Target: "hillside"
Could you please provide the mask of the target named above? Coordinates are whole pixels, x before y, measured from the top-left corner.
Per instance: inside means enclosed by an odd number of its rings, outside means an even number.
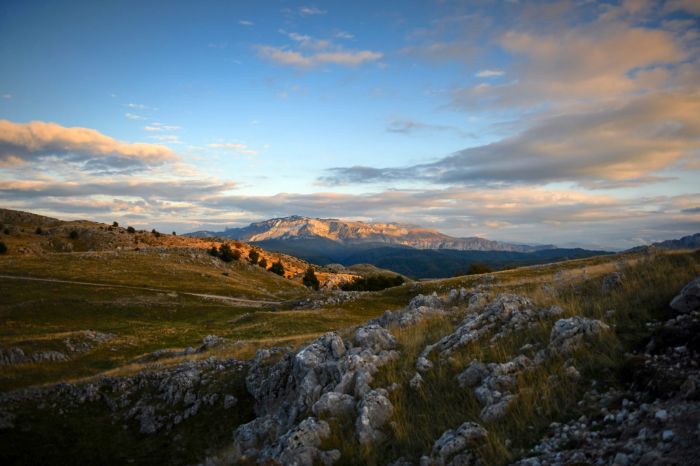
[[[542,249],[552,249],[552,245],[540,246],[533,246],[492,241],[477,237],[463,238],[454,238],[434,230],[395,223],[370,223],[332,219],[324,219],[299,216],[283,217],[250,224],[248,227],[228,229],[222,232],[201,231],[189,234],[195,237],[223,237],[251,242],[281,241],[288,242],[300,240],[325,240],[342,245],[391,245],[404,246],[420,249],[445,249],[479,251],[497,251],[530,252]]]
[[[282,262],[285,272],[285,278],[296,283],[301,283],[301,277],[310,264],[306,261],[290,255],[266,250],[258,246],[239,241],[194,238],[186,236],[144,230],[132,231],[125,225],[117,226],[98,223],[85,220],[63,221],[30,213],[0,208],[0,240],[8,247],[7,256],[28,256],[27,261],[41,263],[46,262],[44,256],[48,254],[63,254],[76,255],[88,253],[92,257],[99,257],[101,253],[110,253],[106,258],[116,254],[127,255],[137,253],[141,256],[151,254],[170,254],[187,257],[187,260],[221,267],[225,265],[206,254],[213,247],[218,248],[224,243],[229,243],[231,247],[240,253],[239,265],[250,264],[249,258],[252,250],[258,255],[257,264],[264,263],[267,270],[277,261]],[[337,273],[320,269],[317,274],[323,285],[331,287],[353,280],[355,275],[348,273]],[[243,267],[247,274],[253,277],[258,275],[256,267]],[[253,293],[259,287],[252,282],[248,289]],[[261,274],[265,279],[275,280],[267,274]]]
[[[698,313],[682,306],[694,306],[691,285],[682,298],[672,299],[700,270],[700,255],[689,252],[600,256],[481,275],[412,283],[375,293],[313,292],[251,265],[237,262],[215,265],[206,254],[153,249],[7,255],[0,257],[0,267],[9,277],[0,282],[0,460],[5,464],[154,464],[315,464],[485,464],[504,465],[535,456],[541,464],[553,464],[559,460],[609,464],[623,451],[630,463],[655,464],[657,451],[679,463],[693,464],[699,408],[695,392]],[[245,279],[266,285],[255,293]]]

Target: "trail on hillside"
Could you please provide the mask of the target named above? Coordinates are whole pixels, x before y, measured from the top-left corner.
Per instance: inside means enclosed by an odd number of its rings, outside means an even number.
[[[233,304],[237,304],[249,306],[278,305],[282,303],[280,301],[256,300],[242,298],[238,298],[220,295],[202,293],[186,292],[181,292],[173,290],[125,285],[78,281],[50,278],[42,278],[21,276],[5,275],[0,275],[0,278],[9,279],[46,282],[98,287],[117,288],[138,290],[162,293],[175,293],[207,299],[221,300]]]

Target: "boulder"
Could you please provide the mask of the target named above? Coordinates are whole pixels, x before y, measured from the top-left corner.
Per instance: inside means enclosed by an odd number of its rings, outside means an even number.
[[[393,413],[393,407],[388,398],[388,393],[382,389],[369,391],[360,402],[358,408],[358,416],[356,422],[356,431],[360,445],[370,445],[381,441],[385,439],[385,435],[381,430],[388,421]]]
[[[558,320],[551,329],[550,337],[549,350],[555,353],[565,355],[570,354],[592,339],[599,338],[602,333],[610,328],[602,321],[576,316],[569,318]]]
[[[686,285],[676,297],[674,297],[670,304],[671,308],[680,313],[689,313],[695,311],[700,311],[700,277],[697,277]]]
[[[393,348],[396,344],[395,338],[384,328],[377,324],[371,324],[358,328],[355,333],[353,340],[356,345],[363,348],[368,348],[376,351],[379,350],[385,350]]]
[[[470,449],[479,446],[486,438],[487,432],[483,427],[476,423],[472,422],[465,422],[455,430],[450,429],[444,432],[434,444],[431,453],[430,460],[427,462],[436,466],[442,466],[448,464],[474,464],[477,460],[476,456],[470,452]],[[454,458],[459,455],[461,458]]]
[[[330,435],[331,431],[327,422],[308,417],[284,434],[270,447],[265,449],[261,452],[260,459],[264,459],[263,463],[280,464],[294,466],[312,466],[318,462],[325,465],[331,465],[340,458],[340,453],[336,450],[326,452],[319,450],[322,440]]]
[[[616,289],[621,288],[624,282],[622,274],[619,272],[611,272],[603,278],[602,289],[603,293],[609,293]]]
[[[323,394],[317,402],[312,406],[312,410],[315,415],[319,417],[337,417],[351,414],[355,409],[356,403],[354,397],[347,394],[335,392],[328,392]]]

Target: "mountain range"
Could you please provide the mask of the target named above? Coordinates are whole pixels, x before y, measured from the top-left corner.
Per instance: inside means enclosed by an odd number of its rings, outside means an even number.
[[[328,240],[343,245],[376,245],[403,246],[418,249],[445,249],[465,251],[493,251],[530,252],[556,248],[552,245],[527,245],[493,241],[478,237],[457,238],[446,235],[435,230],[416,226],[396,223],[368,223],[357,221],[348,221],[336,219],[322,219],[294,215],[289,217],[271,219],[254,223],[242,228],[230,228],[222,232],[200,231],[192,233],[189,236],[202,237],[223,237],[248,242],[279,241],[292,241],[318,239]]]
[[[365,263],[392,270],[414,278],[436,278],[452,276],[466,272],[472,263],[481,263],[497,269],[605,254],[605,251],[591,251],[583,249],[565,249],[550,245],[529,245],[494,241],[478,237],[458,238],[447,235],[435,230],[397,223],[374,223],[292,216],[256,222],[242,228],[231,228],[220,232],[200,231],[188,234],[200,238],[217,237],[253,243],[269,250],[283,252],[320,265],[338,263],[346,266]]]

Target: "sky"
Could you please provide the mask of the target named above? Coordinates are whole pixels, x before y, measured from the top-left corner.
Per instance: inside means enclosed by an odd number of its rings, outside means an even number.
[[[68,219],[89,219],[181,233],[204,229],[217,231],[268,218],[299,215],[422,225],[459,237],[476,236],[508,241],[619,249],[700,232],[700,3],[696,0],[632,1],[299,1],[5,1],[0,5],[0,206]]]

